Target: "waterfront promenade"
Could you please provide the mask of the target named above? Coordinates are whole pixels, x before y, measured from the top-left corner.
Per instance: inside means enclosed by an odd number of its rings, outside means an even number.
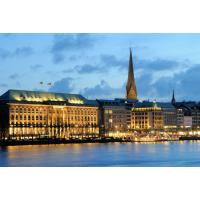
[[[175,141],[194,140],[200,140],[200,136],[180,136],[182,137],[170,138],[137,138],[133,139],[127,138],[114,138],[110,137],[104,138],[94,138],[76,139],[72,139],[68,140],[64,139],[45,139],[25,140],[1,140],[0,142],[0,146],[8,146],[27,145],[34,145],[53,144],[69,144],[94,143],[128,143],[126,142],[133,143],[142,143],[147,142],[152,143],[156,142]]]

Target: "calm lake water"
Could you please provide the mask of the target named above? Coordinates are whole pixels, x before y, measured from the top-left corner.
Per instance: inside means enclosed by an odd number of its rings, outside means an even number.
[[[36,145],[20,146],[0,147],[0,166],[18,166],[16,167],[25,166],[42,166],[46,167],[50,166],[54,167],[59,166],[82,167],[89,167],[98,166],[103,167],[112,166],[121,166],[119,167],[128,166],[150,167],[153,166],[157,167],[166,166],[200,166],[200,141],[183,141],[178,142],[149,143],[147,144],[141,143],[120,143],[98,144],[70,144],[48,145]]]

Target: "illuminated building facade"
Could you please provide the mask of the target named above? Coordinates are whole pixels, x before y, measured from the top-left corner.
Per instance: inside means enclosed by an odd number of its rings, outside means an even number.
[[[155,102],[140,102],[136,103],[135,107],[132,108],[132,116],[131,125],[131,129],[136,131],[143,130],[159,130],[163,129],[163,112],[161,108],[162,107],[158,107]]]
[[[107,137],[123,137],[128,135],[126,134],[131,134],[131,109],[134,104],[136,101],[121,99],[117,99],[113,100],[97,100],[99,104],[101,113],[101,123],[100,125],[102,134]]]
[[[80,95],[44,92],[28,91],[14,90],[10,90],[1,96],[1,102],[0,113],[4,116],[1,120],[1,137],[5,138],[16,139],[40,138],[44,137],[51,138],[63,138],[67,139],[74,138],[78,138],[99,137],[99,126],[98,105],[96,101],[86,99]]]

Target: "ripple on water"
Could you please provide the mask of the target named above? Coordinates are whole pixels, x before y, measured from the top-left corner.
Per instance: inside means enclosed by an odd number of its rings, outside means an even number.
[[[0,166],[37,166],[42,166],[46,167],[50,166],[54,167],[58,166],[75,167],[94,167],[98,166],[107,167],[153,167],[172,166],[176,167],[181,166],[189,167],[196,166],[200,166],[200,142],[192,142],[183,141],[179,142],[150,143],[119,143],[97,144],[70,144],[48,145],[38,145],[16,146],[4,147],[0,148]]]

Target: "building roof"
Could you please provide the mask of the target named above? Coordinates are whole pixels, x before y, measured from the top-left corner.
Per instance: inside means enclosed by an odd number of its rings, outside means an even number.
[[[156,102],[144,101],[142,102],[137,102],[135,105],[136,108],[140,108],[155,107],[159,107],[163,109],[175,109],[175,108],[171,103],[167,102]]]
[[[153,107],[157,107],[156,103],[154,102],[146,101],[142,101],[144,102],[137,102],[135,105],[136,108],[142,108]]]
[[[120,102],[116,100],[109,100],[99,99],[96,101],[100,102],[98,103],[104,106],[120,106]]]
[[[192,101],[187,101],[189,102],[177,102],[173,105],[177,108],[180,108],[186,111],[186,110],[189,111],[195,110],[198,109],[199,111],[200,107],[200,104],[196,102]]]
[[[157,102],[157,104],[156,102],[157,106],[162,108],[163,109],[175,109],[174,105],[172,103],[168,102]]]
[[[81,95],[77,94],[59,93],[48,92],[36,91],[17,90],[16,90],[9,90],[6,92],[1,96],[0,95],[0,100],[11,102],[22,102],[41,103],[50,102],[48,103],[55,102],[63,102],[71,104],[83,104],[96,105],[97,103],[97,102],[90,100],[88,100]]]
[[[132,106],[139,100],[133,99],[135,100],[131,99],[123,99],[117,98],[113,100],[97,99],[97,101],[100,105],[107,106]]]

